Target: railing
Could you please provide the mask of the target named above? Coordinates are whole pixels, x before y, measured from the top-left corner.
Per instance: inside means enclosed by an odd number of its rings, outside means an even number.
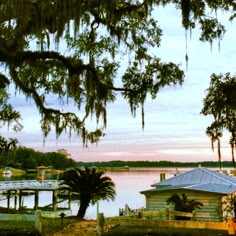
[[[160,230],[172,229],[173,230],[184,230],[188,229],[193,230],[201,230],[203,229],[207,231],[224,231],[228,233],[228,235],[235,235],[236,231],[236,225],[234,222],[233,218],[228,218],[228,222],[215,222],[205,221],[183,220],[167,220],[169,219],[162,220],[150,219],[149,216],[156,216],[159,214],[163,214],[167,211],[151,211],[149,212],[143,212],[142,218],[139,218],[139,215],[127,216],[111,217],[105,218],[105,225],[115,225],[138,226],[144,226],[150,228],[154,227]],[[193,213],[180,212],[172,211],[171,214],[177,216],[191,217],[192,220],[194,215]]]
[[[167,208],[168,209],[157,211],[145,211],[141,212],[142,217],[147,218],[153,218],[158,217],[160,219],[164,219],[171,220],[176,218],[174,217],[186,217],[191,220],[196,220],[196,213],[195,211],[191,212],[185,212],[175,211],[171,211]]]
[[[33,180],[25,180],[23,181],[0,181],[0,190],[15,190],[26,189],[30,189],[34,190],[35,189],[55,189],[59,188],[59,181],[57,180],[45,180],[41,181]]]
[[[122,216],[126,216],[138,218],[152,219],[165,220],[173,220],[177,217],[178,218],[185,217],[188,219],[192,220],[196,220],[198,218],[196,217],[201,217],[202,219],[207,218],[205,219],[209,218],[209,214],[207,213],[193,211],[191,212],[183,212],[171,210],[168,208],[161,210],[147,210],[143,208],[135,209],[134,210],[129,208],[127,204],[126,204],[125,208],[119,210],[119,215]]]
[[[41,235],[42,233],[42,222],[41,211],[39,210],[34,213],[36,214],[0,214],[0,221],[30,221],[35,222],[35,230],[38,235]]]

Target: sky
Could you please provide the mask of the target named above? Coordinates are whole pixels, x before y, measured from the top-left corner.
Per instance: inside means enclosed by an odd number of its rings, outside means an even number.
[[[200,114],[203,104],[203,99],[206,94],[205,90],[209,87],[210,77],[212,73],[216,74],[230,72],[233,76],[235,72],[236,50],[235,45],[236,29],[235,24],[228,23],[227,31],[220,45],[220,51],[218,48],[218,42],[213,42],[212,49],[208,43],[203,43],[198,40],[199,34],[198,30],[192,31],[191,38],[189,32],[187,42],[187,51],[189,59],[187,70],[185,61],[186,49],[185,31],[181,26],[180,12],[178,12],[172,7],[168,7],[155,12],[163,31],[161,47],[154,52],[159,57],[164,61],[171,61],[181,65],[181,69],[185,70],[185,81],[182,86],[168,87],[162,89],[155,100],[147,99],[145,106],[145,128],[142,130],[141,116],[141,112],[137,111],[136,118],[132,117],[129,106],[120,96],[115,103],[108,105],[107,114],[108,119],[106,133],[105,137],[96,145],[91,145],[87,148],[84,148],[80,139],[76,136],[69,137],[65,134],[57,140],[54,133],[50,134],[44,145],[43,141],[43,137],[40,127],[40,120],[38,112],[30,101],[27,102],[23,96],[18,95],[12,98],[15,108],[22,112],[22,121],[24,128],[21,132],[16,134],[8,130],[5,135],[8,137],[17,137],[20,145],[33,148],[42,151],[56,151],[59,149],[65,149],[70,153],[72,158],[77,161],[87,161],[91,162],[117,160],[128,160],[159,161],[163,160],[184,162],[213,161],[217,161],[217,154],[212,152],[210,140],[205,133],[207,126],[211,124],[212,118],[204,116]],[[228,143],[229,135],[225,133],[222,140],[222,160],[231,160],[230,151]]]

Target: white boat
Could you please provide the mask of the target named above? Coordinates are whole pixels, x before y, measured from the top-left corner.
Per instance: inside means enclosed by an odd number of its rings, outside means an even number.
[[[12,172],[11,167],[5,167],[5,168],[2,173],[4,177],[5,176],[9,176],[8,177],[12,175]]]

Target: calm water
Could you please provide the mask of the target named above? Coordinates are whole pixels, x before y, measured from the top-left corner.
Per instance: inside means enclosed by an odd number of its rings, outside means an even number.
[[[126,203],[132,209],[140,208],[145,206],[145,199],[144,195],[140,194],[140,191],[146,190],[152,188],[151,185],[155,183],[160,181],[160,174],[165,172],[166,179],[172,177],[177,172],[183,172],[191,169],[172,169],[150,168],[133,168],[128,171],[114,172],[106,172],[106,175],[110,176],[114,182],[116,186],[116,190],[117,194],[114,201],[99,201],[99,211],[104,213],[106,217],[110,216],[114,216],[119,214],[119,208],[124,208]],[[39,206],[44,206],[51,203],[52,196],[51,192],[41,191],[39,198]],[[85,218],[90,219],[95,219],[97,212],[97,205],[88,208]],[[34,196],[32,195],[30,196],[24,196],[23,201],[23,205],[32,208],[34,203]],[[78,207],[78,201],[72,203],[72,210],[66,214],[73,215],[77,213]],[[6,206],[6,200],[0,200],[0,206]],[[14,206],[14,199],[12,199],[11,205]],[[61,207],[62,206],[67,203],[62,203]]]
[[[171,177],[176,173],[176,169],[164,169],[150,168],[146,169],[136,168],[126,172],[107,172],[106,174],[112,178],[116,186],[116,190],[117,194],[114,201],[101,201],[99,204],[99,211],[104,213],[105,216],[111,216],[118,215],[119,211],[119,208],[124,208],[126,203],[132,209],[140,208],[145,206],[145,199],[144,195],[140,194],[140,191],[146,190],[152,188],[151,185],[155,183],[160,181],[160,174],[165,173],[167,178]],[[89,207],[86,217],[93,218],[96,214],[96,207]]]

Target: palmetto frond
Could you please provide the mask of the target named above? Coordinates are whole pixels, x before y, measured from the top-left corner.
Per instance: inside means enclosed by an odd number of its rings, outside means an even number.
[[[184,192],[181,196],[183,197],[181,197],[176,193],[167,199],[167,204],[173,204],[176,211],[191,212],[195,209],[198,208],[200,208],[204,205],[201,202],[193,200],[194,199],[189,200]]]
[[[104,171],[99,171],[94,168],[84,168],[86,169],[74,168],[76,169],[69,170],[63,173],[61,177],[61,188],[71,190],[69,191],[75,192],[79,194],[80,202],[81,207],[87,208],[89,203],[93,204],[99,200],[114,200],[116,193],[115,189],[115,185],[111,178],[107,176],[104,176]],[[84,211],[79,217],[83,217]]]

